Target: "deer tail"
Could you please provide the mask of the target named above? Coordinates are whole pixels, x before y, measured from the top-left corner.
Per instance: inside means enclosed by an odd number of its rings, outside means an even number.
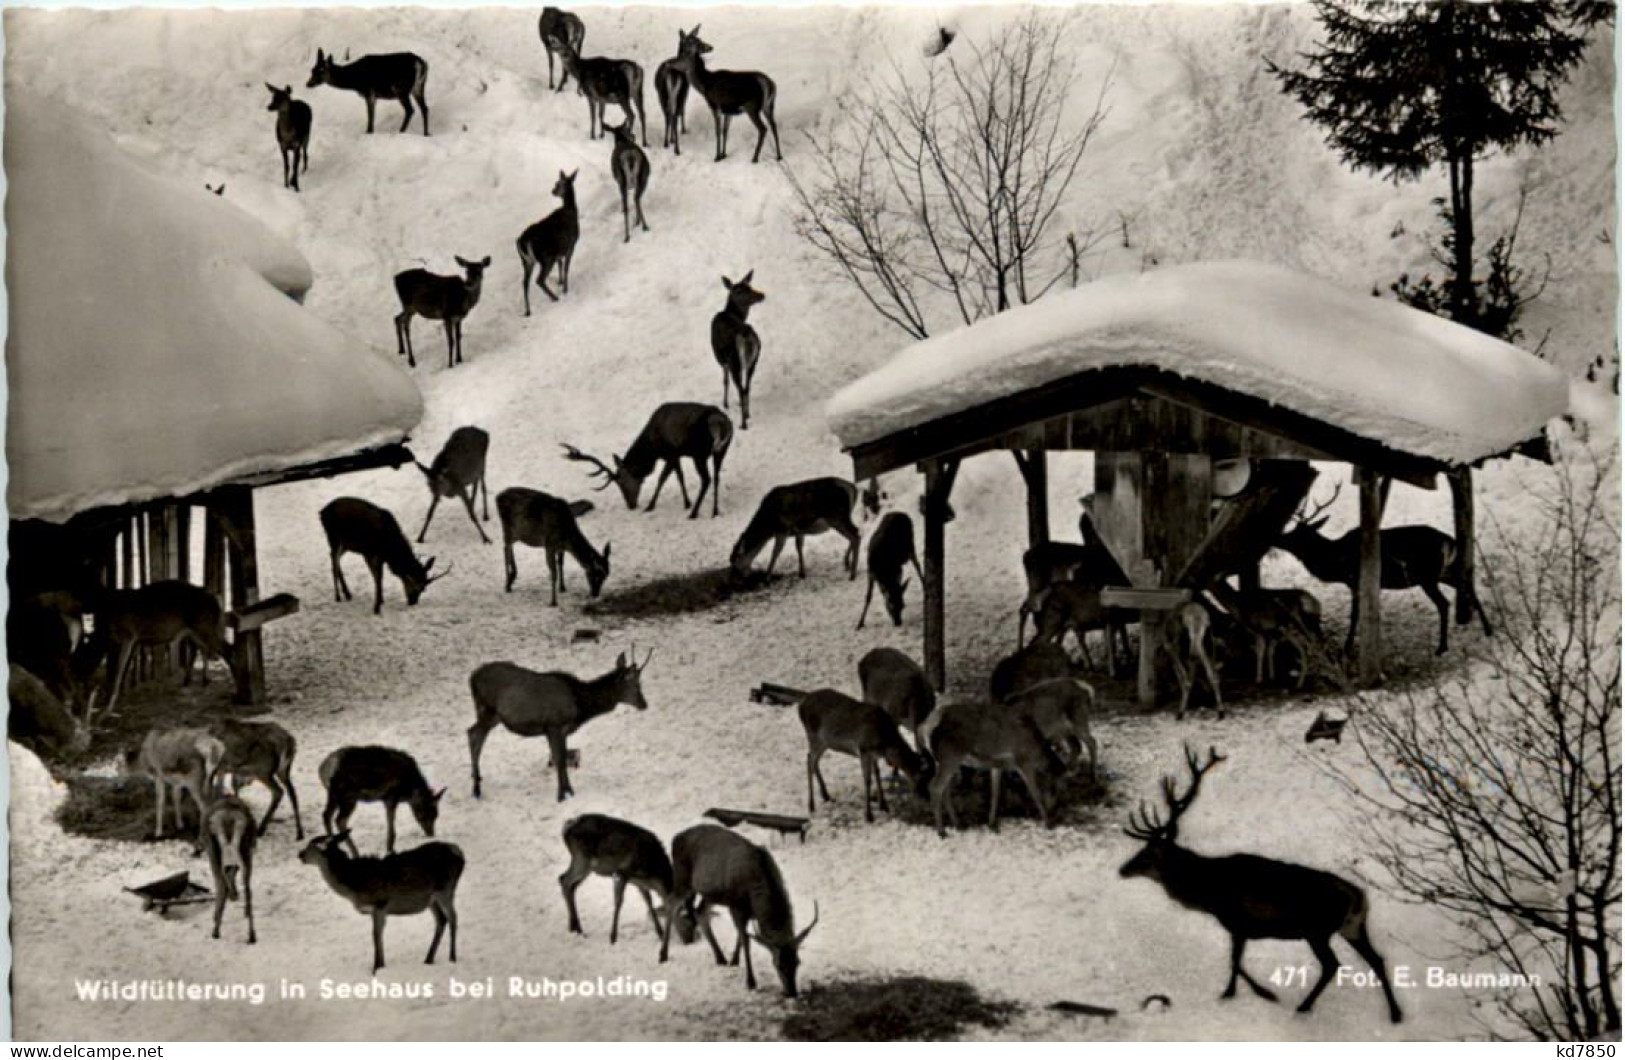
[[[730,419],[724,415],[711,418],[708,425],[712,440],[712,454],[719,459],[725,455],[731,446],[734,435],[734,428]]]

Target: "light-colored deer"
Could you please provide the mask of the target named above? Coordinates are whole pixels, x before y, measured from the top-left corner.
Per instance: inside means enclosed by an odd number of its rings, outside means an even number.
[[[867,702],[861,702],[832,689],[819,689],[808,694],[798,705],[798,713],[807,741],[807,781],[809,814],[816,810],[813,787],[815,778],[822,798],[827,804],[830,798],[819,764],[825,752],[832,751],[858,758],[864,787],[866,822],[873,823],[872,801],[877,792],[881,811],[889,812],[879,771],[879,763],[883,760],[910,778],[918,778],[924,767],[921,757],[904,741],[896,723],[884,708]]]
[[[444,932],[450,927],[449,960],[456,964],[457,913],[455,907],[455,893],[466,863],[462,851],[455,845],[435,840],[407,851],[382,857],[352,857],[342,848],[349,835],[346,831],[334,836],[313,838],[300,852],[299,861],[316,866],[329,888],[373,921],[374,975],[385,966],[383,935],[388,917],[432,912],[436,927],[425,962],[432,965]]]
[[[150,729],[139,747],[126,753],[121,764],[124,774],[147,777],[154,784],[156,804],[153,839],[163,836],[163,817],[167,793],[173,788],[173,814],[176,831],[185,827],[182,817],[182,795],[189,795],[198,808],[199,822],[195,848],[201,850],[204,844],[207,812],[215,797],[212,781],[225,750],[223,743],[202,728]]]
[[[450,573],[451,563],[438,575],[429,575],[435,558],[419,561],[394,516],[388,511],[359,498],[343,497],[331,502],[320,511],[320,519],[328,543],[336,602],[353,599],[339,563],[344,553],[353,552],[362,556],[375,582],[374,615],[382,613],[382,571],[386,566],[400,580],[408,605],[415,606],[427,586]]]
[[[922,668],[904,653],[888,647],[871,649],[860,659],[858,670],[864,700],[885,710],[898,726],[907,726],[914,736],[914,747],[922,755],[927,751],[922,735],[922,727],[936,707],[936,694]]]
[[[511,591],[518,575],[513,548],[516,543],[544,549],[550,577],[550,606],[557,606],[559,590],[563,587],[565,554],[574,558],[588,577],[590,597],[597,598],[610,572],[611,545],[606,543],[601,553],[594,548],[581,531],[571,504],[549,494],[520,487],[512,487],[499,493],[497,504],[502,528],[506,577],[504,591]]]
[[[1201,600],[1191,600],[1171,612],[1164,626],[1162,647],[1168,652],[1181,688],[1181,698],[1176,718],[1182,719],[1199,676],[1205,676],[1211,689],[1218,718],[1224,718],[1222,693],[1216,667],[1212,658],[1212,615]]]
[[[657,936],[664,937],[664,928],[653,898],[657,896],[667,916],[678,916],[677,932],[683,944],[692,943],[696,928],[685,912],[672,904],[675,883],[672,863],[660,839],[649,831],[627,821],[600,814],[589,814],[571,818],[564,826],[563,837],[571,858],[569,867],[558,877],[569,915],[569,931],[584,935],[575,902],[575,892],[590,874],[611,877],[614,887],[614,909],[609,943],[617,942],[619,920],[626,886],[630,884],[642,894]]]
[[[1090,730],[1089,717],[1095,707],[1096,695],[1093,686],[1073,676],[1070,660],[1057,644],[1036,642],[1000,661],[994,670],[990,682],[991,701],[1009,711],[1023,711],[1033,718],[1042,734],[1052,745],[1065,748],[1067,767],[1074,768],[1084,748],[1088,748],[1091,781],[1098,780],[1098,744]]]
[[[204,685],[208,680],[208,662],[226,659],[225,622],[219,599],[208,590],[181,580],[160,580],[133,590],[115,590],[104,593],[95,613],[99,633],[104,633],[116,656],[113,684],[103,713],[112,714],[138,647],[171,649],[185,642],[196,648]],[[192,666],[186,665],[182,684],[190,684]]]
[[[205,845],[215,891],[212,938],[219,939],[224,908],[228,900],[237,900],[241,896],[248,925],[248,944],[257,943],[252,896],[252,868],[256,837],[253,814],[241,800],[233,796],[223,796],[215,801],[204,815]]]
[[[223,745],[225,751],[217,764],[215,782],[229,774],[231,778],[230,791],[236,796],[249,780],[257,781],[271,790],[272,798],[263,820],[258,824],[258,834],[263,836],[286,791],[295,815],[297,839],[304,839],[297,793],[292,778],[292,769],[297,747],[295,737],[279,724],[266,721],[252,721],[224,718],[211,723],[210,731]]]
[[[653,512],[665,482],[675,470],[689,518],[696,518],[708,490],[712,492],[714,518],[719,512],[721,467],[735,436],[732,422],[727,414],[713,406],[687,402],[664,403],[655,410],[624,456],[612,455],[613,467],[573,446],[563,445],[568,459],[592,465],[592,474],[601,479],[599,491],[614,483],[619,489],[629,509],[636,509],[643,484],[659,464],[663,465],[646,510]],[[680,462],[686,458],[694,463],[701,487],[691,506]]]
[[[1161,786],[1167,817],[1155,817],[1142,803],[1124,832],[1145,846],[1120,868],[1120,877],[1145,877],[1158,882],[1176,903],[1213,915],[1231,936],[1231,973],[1221,998],[1233,998],[1239,978],[1261,998],[1276,1002],[1276,995],[1253,979],[1241,965],[1247,941],[1255,939],[1303,939],[1321,963],[1321,976],[1297,1010],[1308,1013],[1341,965],[1329,942],[1339,934],[1369,963],[1385,993],[1392,1022],[1403,1019],[1383,959],[1371,942],[1367,928],[1369,904],[1363,889],[1335,874],[1244,853],[1217,858],[1198,854],[1178,844],[1179,821],[1195,800],[1204,775],[1225,759],[1211,748],[1204,763],[1187,744],[1184,751],[1191,781],[1184,795],[1177,795],[1174,777],[1164,776]]]
[[[424,95],[429,64],[413,53],[396,53],[363,56],[352,63],[340,64],[331,55],[318,48],[318,55],[307,84],[309,88],[325,85],[361,94],[366,104],[368,121],[367,134],[373,133],[376,101],[380,99],[393,99],[401,103],[405,111],[400,131],[405,132],[414,113],[413,99],[421,110],[424,136],[428,136],[429,109]]]
[[[757,988],[748,942],[754,941],[769,950],[785,996],[796,998],[800,948],[818,922],[818,908],[809,926],[797,934],[792,904],[782,876],[770,853],[724,827],[704,823],[687,829],[673,838],[672,849],[675,882],[672,904],[686,909],[701,929],[719,966],[727,962],[709,924],[708,909],[714,905],[728,909],[738,933],[733,961],[737,965],[743,952],[748,990]],[[659,961],[667,962],[672,928],[678,917],[667,917]],[[749,932],[750,922],[755,921],[756,933]]]
[[[631,662],[625,652],[620,654],[613,669],[588,682],[562,671],[535,672],[506,661],[483,664],[471,674],[469,684],[477,716],[467,732],[474,797],[481,797],[480,757],[488,735],[499,723],[521,737],[546,735],[557,774],[559,803],[575,795],[568,776],[567,737],[593,718],[609,713],[622,702],[638,710],[647,710],[640,679],[653,654],[652,649],[641,663],[635,661],[635,647]]]
[[[448,344],[448,369],[463,361],[462,333],[463,321],[478,303],[481,294],[484,270],[491,264],[488,254],[480,261],[469,261],[457,255],[454,259],[464,271],[463,276],[437,274],[418,268],[397,273],[393,282],[402,310],[395,318],[399,355],[407,356],[410,366],[415,367],[415,358],[410,333],[411,319],[418,315],[443,322]]]
[[[860,534],[852,519],[852,509],[857,499],[857,486],[844,479],[825,477],[775,487],[766,494],[730,553],[730,566],[736,578],[746,576],[756,556],[770,541],[774,544],[766,572],[771,573],[786,541],[793,538],[797,552],[799,577],[805,577],[803,541],[806,536],[833,530],[849,542],[843,566],[855,581]]]
[[[424,475],[431,493],[431,503],[417,541],[423,543],[439,501],[444,497],[458,497],[464,504],[470,519],[484,543],[491,543],[474,512],[473,500],[477,491],[483,494],[485,520],[489,521],[489,495],[486,480],[486,465],[490,439],[488,433],[478,427],[466,426],[455,429],[429,467],[417,462],[416,466]]]
[[[1032,715],[1025,710],[1007,711],[991,704],[957,703],[941,706],[923,726],[933,763],[922,775],[921,786],[928,791],[933,805],[937,834],[945,839],[944,810],[956,829],[960,826],[947,792],[963,764],[991,770],[989,828],[997,832],[1002,773],[1013,768],[1021,777],[1038,810],[1044,826],[1049,828],[1058,797],[1043,780],[1047,777],[1057,781],[1066,774],[1066,766],[1052,748]]]

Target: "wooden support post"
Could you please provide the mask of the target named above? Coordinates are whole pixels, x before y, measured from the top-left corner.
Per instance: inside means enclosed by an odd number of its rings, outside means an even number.
[[[1381,541],[1380,537],[1383,493],[1379,476],[1368,469],[1360,468],[1355,471],[1359,489],[1360,521],[1359,525],[1360,559],[1359,577],[1355,589],[1358,620],[1355,650],[1358,683],[1365,688],[1382,682],[1382,629],[1380,599],[1381,585]]]
[[[1157,585],[1171,588],[1173,580],[1204,542],[1209,526],[1212,496],[1212,460],[1206,456],[1147,451],[1140,454],[1144,488],[1141,494],[1142,528],[1147,559],[1155,565]],[[1156,666],[1158,649],[1169,636],[1169,614],[1152,611],[1141,612],[1141,642],[1137,692],[1141,707],[1152,709],[1172,685],[1170,668]]]
[[[168,535],[171,546],[170,568],[173,577],[186,581],[191,581],[191,509],[189,505],[178,504],[167,507],[166,518],[168,524]]]
[[[939,693],[946,690],[945,639],[945,530],[947,508],[959,461],[932,459],[923,465],[925,479],[924,504],[923,612],[924,616],[924,666],[928,679]]]
[[[226,581],[226,539],[220,516],[215,509],[206,506],[204,524],[203,578],[204,587],[219,598],[223,610],[229,607],[228,591]]]
[[[173,577],[172,561],[174,552],[170,537],[171,525],[169,515],[172,505],[158,504],[148,509],[145,517],[148,529],[147,546],[147,572],[149,583],[168,580]],[[178,667],[178,654],[181,650],[178,645],[150,648],[150,666],[155,679],[168,680]]]
[[[1453,500],[1454,526],[1457,555],[1456,565],[1457,589],[1455,596],[1455,619],[1458,626],[1471,624],[1477,599],[1475,568],[1476,541],[1473,478],[1471,468],[1457,467],[1447,473]]]
[[[227,529],[227,553],[230,576],[230,609],[241,609],[259,601],[255,524],[252,491],[243,487],[231,487],[217,492],[217,510]],[[265,702],[266,694],[261,633],[257,629],[238,633],[233,643],[232,664],[237,690],[235,702],[241,705],[257,705]]]
[[[1048,494],[1047,453],[1044,449],[1012,450],[1027,489],[1027,505],[1029,548],[1050,541]]]

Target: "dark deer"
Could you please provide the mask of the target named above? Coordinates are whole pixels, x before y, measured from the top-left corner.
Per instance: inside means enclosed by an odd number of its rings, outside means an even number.
[[[538,33],[548,57],[548,88],[554,88],[554,57],[561,54],[566,47],[578,53],[584,39],[584,25],[578,16],[554,7],[544,7],[538,21]],[[561,72],[556,91],[562,91],[569,77],[569,68],[561,63]]]
[[[431,842],[386,858],[350,856],[341,845],[348,840],[348,832],[335,836],[314,838],[299,853],[300,862],[317,866],[329,887],[359,912],[372,916],[375,974],[385,966],[383,938],[387,917],[432,912],[436,928],[425,962],[432,965],[444,932],[450,927],[449,961],[456,963],[457,914],[455,908],[455,893],[466,862],[459,847],[445,842]]]
[[[443,322],[448,344],[448,369],[462,362],[462,328],[464,319],[479,302],[485,270],[491,263],[490,255],[475,263],[459,257],[453,258],[464,271],[462,276],[436,274],[420,268],[399,272],[394,278],[394,285],[402,310],[395,318],[399,355],[407,355],[410,366],[415,367],[415,358],[410,337],[410,322],[415,315]]]
[[[559,590],[563,587],[565,554],[571,555],[588,577],[590,596],[596,600],[610,572],[610,545],[606,544],[601,553],[592,546],[578,526],[574,506],[549,494],[520,487],[513,487],[499,493],[497,504],[503,535],[506,578],[505,591],[511,591],[517,577],[517,567],[513,550],[515,542],[544,549],[550,576],[551,606],[557,606]]]
[[[697,24],[693,31],[680,35],[678,66],[685,74],[691,86],[706,102],[712,113],[716,139],[716,162],[726,158],[728,129],[732,117],[742,113],[749,117],[758,131],[758,140],[752,160],[758,162],[767,132],[770,127],[775,143],[775,157],[782,162],[782,153],[774,113],[777,86],[771,78],[761,72],[708,71],[702,56],[713,49],[698,36],[700,28]]]
[[[922,726],[936,707],[936,694],[922,668],[909,657],[896,649],[883,647],[870,650],[860,661],[858,670],[864,701],[884,708],[897,725],[908,727],[914,736],[916,751],[923,754],[927,749],[921,735]]]
[[[1303,939],[1321,963],[1322,975],[1297,1010],[1308,1013],[1340,965],[1329,940],[1339,934],[1371,965],[1386,995],[1391,1021],[1398,1023],[1403,1019],[1382,958],[1371,942],[1367,929],[1369,906],[1364,890],[1335,874],[1248,854],[1208,858],[1178,845],[1178,821],[1197,796],[1202,777],[1225,758],[1211,748],[1205,763],[1186,745],[1185,755],[1191,778],[1189,789],[1178,797],[1174,778],[1166,775],[1161,782],[1168,819],[1157,819],[1142,803],[1124,832],[1146,845],[1119,869],[1123,878],[1142,876],[1157,881],[1176,903],[1214,916],[1231,936],[1231,975],[1221,998],[1233,998],[1239,977],[1261,998],[1276,1002],[1276,995],[1253,979],[1241,966],[1246,942],[1255,939]]]
[[[450,572],[450,565],[438,575],[429,575],[435,559],[419,561],[393,515],[388,511],[359,498],[343,497],[332,501],[321,510],[320,518],[329,547],[336,602],[353,599],[340,565],[340,558],[349,551],[362,556],[375,582],[374,615],[382,613],[382,572],[385,566],[400,580],[408,605],[415,606],[427,586]]]
[[[423,543],[439,501],[444,497],[457,497],[463,501],[471,521],[484,542],[491,543],[475,515],[473,502],[476,492],[482,493],[484,518],[489,522],[489,497],[486,479],[486,463],[489,444],[489,434],[478,427],[464,426],[453,431],[431,465],[426,467],[420,463],[415,464],[424,475],[431,492],[431,504],[417,541]]]
[[[638,222],[643,231],[649,231],[642,209],[642,198],[649,182],[650,168],[648,158],[634,139],[632,122],[628,119],[623,125],[609,128],[614,140],[611,161],[613,174],[620,193],[623,216],[624,242],[630,243],[630,226],[631,208],[635,206]]]
[[[1439,613],[1439,639],[1436,654],[1444,654],[1448,649],[1449,603],[1439,587],[1447,584],[1458,595],[1464,592],[1470,595],[1471,608],[1467,614],[1478,613],[1486,637],[1493,633],[1474,586],[1463,582],[1455,539],[1432,527],[1414,525],[1383,529],[1380,533],[1380,586],[1386,590],[1420,588],[1434,604]],[[1330,499],[1296,521],[1277,541],[1277,546],[1295,556],[1314,577],[1323,582],[1344,585],[1350,589],[1351,608],[1346,650],[1352,651],[1359,617],[1360,531],[1356,528],[1333,540],[1320,534],[1328,518],[1322,514],[1336,499],[1337,489]]]
[[[249,780],[258,781],[272,791],[271,803],[258,828],[258,834],[263,836],[286,790],[295,814],[297,839],[304,839],[297,794],[292,780],[291,771],[297,748],[295,739],[285,728],[273,722],[256,722],[225,718],[213,722],[210,727],[211,734],[221,741],[225,751],[216,766],[215,781],[226,774],[232,775],[231,791],[235,797]]]
[[[93,734],[87,724],[43,682],[31,672],[13,663],[9,666],[8,689],[9,711],[7,737],[43,758],[82,754],[90,748]]]
[[[736,284],[724,275],[721,282],[729,294],[725,308],[713,317],[711,325],[711,342],[714,356],[723,373],[724,393],[724,409],[728,408],[729,382],[738,390],[742,413],[741,428],[748,429],[749,413],[749,394],[761,349],[761,342],[755,330],[746,320],[751,307],[765,300],[765,295],[749,286],[754,274],[752,269]]]
[[[284,186],[299,192],[299,175],[302,163],[304,171],[308,171],[308,146],[312,123],[312,111],[307,103],[293,99],[291,85],[279,89],[266,82],[265,87],[271,92],[271,101],[266,110],[278,113],[275,130],[283,164]],[[224,190],[223,182],[220,191]]]
[[[923,584],[923,576],[915,551],[912,520],[905,513],[889,512],[880,520],[870,538],[867,553],[868,583],[864,605],[856,629],[863,628],[876,584],[881,586],[884,606],[895,627],[901,626],[905,592],[908,582],[904,574],[905,564],[911,564]]]
[[[406,131],[414,112],[413,99],[421,110],[424,136],[429,136],[429,110],[425,97],[425,85],[428,69],[426,61],[411,52],[364,56],[352,63],[341,64],[318,48],[318,56],[307,84],[309,88],[325,85],[358,93],[365,99],[368,121],[367,134],[373,133],[376,102],[380,99],[394,99],[405,108],[400,132]]]
[[[604,116],[607,105],[614,104],[623,109],[628,125],[635,120],[642,125],[642,144],[648,146],[643,87],[644,79],[642,68],[635,61],[602,57],[582,57],[576,47],[560,41],[559,53],[566,71],[577,78],[579,91],[589,101],[589,137],[596,140],[605,128]]]
[[[532,271],[537,270],[536,284],[553,302],[560,299],[546,284],[547,275],[557,266],[561,293],[567,294],[571,259],[580,235],[579,219],[574,184],[577,171],[567,174],[561,171],[551,193],[561,199],[561,206],[540,221],[527,228],[518,239],[517,247],[523,270],[522,287],[526,317],[531,315],[529,289]]]
[[[357,849],[349,838],[349,820],[359,802],[384,802],[386,811],[387,829],[386,850],[393,854],[395,843],[395,819],[397,807],[405,801],[425,835],[433,838],[440,800],[447,789],[432,791],[412,755],[389,747],[369,745],[343,747],[329,754],[319,766],[319,777],[327,793],[327,804],[323,813],[324,834],[331,837],[340,832],[350,843],[352,853]]]
[[[671,147],[680,157],[680,135],[686,132],[686,105],[689,89],[688,78],[681,61],[681,50],[684,33],[679,29],[679,51],[677,56],[663,61],[657,69],[656,78],[657,98],[663,115],[665,132],[662,147]]]
[[[1079,579],[1059,581],[1028,600],[1022,607],[1036,610],[1034,643],[1061,644],[1067,632],[1072,632],[1089,668],[1094,665],[1088,649],[1087,633],[1101,629],[1107,636],[1108,669],[1115,672],[1120,642],[1125,656],[1129,654],[1125,618],[1121,610],[1106,606],[1101,599],[1102,587]]]
[[[943,705],[934,715],[927,736],[932,765],[922,774],[918,786],[921,794],[930,793],[938,836],[945,838],[944,809],[956,829],[960,826],[947,792],[962,765],[972,765],[992,771],[989,828],[997,832],[1002,773],[1013,768],[1022,778],[1046,828],[1059,796],[1048,792],[1045,777],[1060,780],[1067,768],[1051,746],[1031,714],[1025,711],[1008,711],[999,706],[969,703]]]
[[[201,666],[203,684],[207,684],[209,661],[226,659],[225,622],[219,599],[206,589],[181,580],[161,580],[133,590],[115,590],[104,593],[95,612],[100,635],[104,634],[116,655],[113,683],[104,712],[112,714],[138,647],[170,649],[185,642],[195,647]],[[189,684],[192,667],[190,663],[185,667],[182,684]]]
[[[755,941],[769,950],[785,996],[796,998],[799,949],[818,922],[817,905],[812,922],[800,933],[795,932],[794,913],[782,875],[770,853],[720,825],[703,824],[688,828],[673,838],[672,849],[675,882],[672,906],[685,908],[701,929],[719,966],[727,963],[712,931],[706,911],[712,904],[727,908],[736,926],[737,938],[732,964],[737,965],[742,951],[744,957],[747,989],[757,989],[748,941]],[[672,925],[677,918],[668,916],[659,959],[661,963],[667,962]],[[747,926],[754,920],[758,930],[750,934]]]
[[[539,673],[506,661],[483,664],[470,675],[469,684],[475,707],[475,723],[467,730],[474,797],[481,797],[480,756],[489,734],[499,723],[520,737],[546,736],[558,778],[557,796],[561,803],[575,794],[568,775],[566,738],[592,719],[610,712],[622,702],[640,711],[648,708],[641,689],[641,676],[653,654],[652,650],[641,664],[621,653],[613,669],[587,682],[562,671]]]
[[[215,889],[212,938],[219,939],[224,908],[228,900],[238,900],[240,892],[248,925],[248,944],[255,944],[257,940],[254,920],[251,877],[254,851],[257,837],[252,812],[239,798],[224,795],[213,803],[204,816],[205,846]]]
[[[1097,700],[1093,687],[1073,676],[1071,663],[1064,650],[1054,643],[1036,642],[999,661],[989,681],[992,701],[1010,711],[1024,711],[1032,717],[1047,740],[1065,749],[1069,766],[1075,765],[1085,747],[1089,749],[1091,781],[1096,779],[1098,771],[1098,745],[1091,733],[1088,720]]]
[[[807,781],[809,814],[815,810],[813,786],[816,777],[819,792],[826,803],[831,800],[819,764],[824,754],[829,750],[859,758],[865,797],[865,821],[873,823],[872,795],[877,790],[880,810],[889,812],[879,772],[879,761],[884,760],[910,778],[917,778],[924,767],[921,758],[904,740],[895,721],[883,707],[866,702],[861,702],[832,689],[819,689],[808,694],[798,705],[798,713],[807,741]]]
[[[49,592],[26,597],[12,596],[6,612],[6,654],[14,668],[19,667],[35,680],[64,708],[86,717],[90,706],[82,679],[98,662],[103,638],[86,637],[84,619],[85,606],[74,593],[67,592]]]
[[[843,479],[826,477],[775,487],[766,494],[731,552],[730,565],[735,576],[743,578],[756,557],[770,540],[774,545],[767,569],[770,574],[787,539],[793,538],[797,552],[799,577],[805,577],[803,542],[805,536],[833,530],[848,541],[848,547],[843,565],[855,581],[860,534],[852,520],[851,512],[857,498],[857,486]]]
[[[657,936],[664,935],[664,928],[653,899],[657,895],[667,916],[679,916],[678,936],[685,945],[694,941],[695,924],[671,903],[675,883],[672,864],[660,839],[649,831],[627,821],[600,814],[589,814],[569,819],[564,826],[563,837],[571,858],[570,866],[558,877],[569,915],[568,931],[584,935],[575,902],[575,892],[590,874],[611,877],[614,885],[614,907],[610,937],[611,945],[617,942],[619,918],[627,885],[631,884],[642,894]]]
[[[684,402],[659,405],[623,457],[612,453],[613,467],[567,444],[563,446],[569,460],[593,464],[592,474],[601,480],[600,491],[612,484],[618,486],[629,509],[636,510],[643,484],[659,463],[663,465],[646,511],[653,512],[666,479],[675,471],[690,518],[696,518],[707,491],[712,491],[714,518],[719,512],[720,470],[735,435],[730,417],[714,406]],[[691,505],[680,463],[684,457],[693,461],[702,487]]]

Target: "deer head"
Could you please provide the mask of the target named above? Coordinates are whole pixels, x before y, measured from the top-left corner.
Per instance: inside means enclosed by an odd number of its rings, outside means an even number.
[[[416,571],[408,569],[398,572],[409,606],[414,606],[428,586],[451,572],[454,564],[450,563],[438,574],[433,576],[429,573],[435,562],[435,557],[431,557]]]
[[[465,272],[465,282],[469,288],[477,288],[482,281],[483,271],[491,265],[491,258],[488,254],[482,260],[475,262],[464,259],[459,256],[454,256],[454,260]]]
[[[594,488],[601,491],[613,483],[619,487],[628,508],[636,510],[644,477],[635,476],[624,466],[620,457],[612,453],[613,468],[592,456],[567,443],[560,443],[569,460],[591,464],[589,473],[602,483]]]
[[[333,67],[333,58],[318,47],[317,57],[313,67],[306,88],[312,88],[329,83]]]
[[[414,791],[407,800],[414,817],[426,835],[433,838],[435,825],[438,815],[438,806],[447,788],[443,787],[437,791],[431,791],[425,786]]]
[[[557,180],[552,190],[552,194],[568,202],[573,200],[574,192],[574,181],[579,171],[579,167],[577,170],[568,174],[561,170]]]
[[[724,288],[729,291],[728,305],[737,313],[742,316],[753,306],[765,300],[765,294],[752,288],[750,284],[754,274],[753,269],[736,283],[725,276],[720,277]]]
[[[1298,546],[1315,544],[1320,538],[1322,529],[1329,517],[1325,514],[1338,498],[1341,488],[1341,483],[1337,483],[1330,497],[1306,512],[1301,507],[1294,515],[1292,522],[1281,536],[1280,545],[1289,551],[1296,552]]]
[[[268,83],[264,83],[271,94],[271,101],[266,110],[271,111],[280,111],[292,103],[291,86],[285,86],[280,89]]]
[[[606,543],[602,553],[595,561],[586,566],[586,573],[589,583],[590,597],[594,599],[598,598],[602,588],[610,573],[610,561],[611,545]]]
[[[799,967],[799,949],[818,922],[819,914],[818,904],[815,900],[815,914],[813,919],[803,931],[790,938],[771,941],[756,932],[749,932],[749,937],[769,951],[786,997],[793,998],[798,996],[796,979]]]
[[[1128,836],[1145,842],[1143,848],[1120,868],[1120,877],[1142,876],[1161,881],[1164,861],[1169,852],[1177,847],[1179,819],[1196,799],[1204,774],[1226,759],[1210,746],[1206,762],[1200,762],[1194,750],[1187,744],[1184,749],[1187,766],[1191,776],[1190,786],[1183,795],[1177,795],[1174,777],[1166,775],[1162,778],[1161,789],[1167,812],[1166,819],[1153,814],[1143,803],[1131,816],[1131,823],[1123,829]]]
[[[639,710],[647,710],[648,706],[641,689],[641,676],[653,655],[652,648],[641,664],[636,662],[636,650],[633,644],[631,651],[631,661],[629,662],[627,653],[621,653],[617,659],[615,672],[619,680],[617,695],[617,702],[624,703]]]
[[[693,30],[686,32],[679,30],[678,60],[682,60],[709,53],[714,49],[699,37],[700,24],[696,24]]]
[[[893,588],[882,582],[880,585],[886,610],[895,627],[901,627],[905,601],[905,592],[911,581],[905,577]]]

